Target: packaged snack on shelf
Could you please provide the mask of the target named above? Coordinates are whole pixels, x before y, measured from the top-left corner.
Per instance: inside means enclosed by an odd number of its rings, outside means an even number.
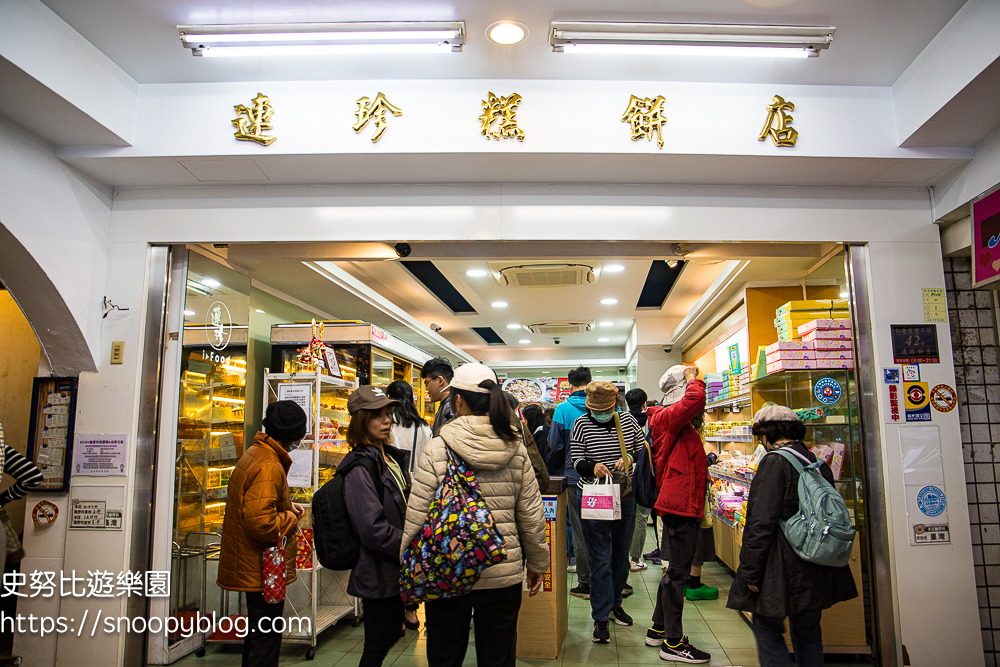
[[[787,302],[781,306],[776,311],[778,315],[794,311],[818,311],[823,310],[827,311],[831,310],[834,306],[833,302],[828,299],[823,300],[799,300]]]
[[[800,335],[804,336],[817,329],[823,329],[827,330],[836,329],[851,329],[850,320],[838,319],[817,319],[798,326],[797,330]]]
[[[802,336],[804,341],[829,340],[850,340],[852,337],[852,329],[815,329],[806,335]]]
[[[844,340],[840,339],[817,339],[812,342],[817,352],[835,350],[853,350],[853,341],[849,339]]]
[[[815,445],[811,450],[818,458],[822,458],[830,467],[835,480],[839,480],[841,476],[845,449],[845,444],[838,442],[828,442]]]
[[[815,350],[780,350],[766,356],[766,363],[769,364],[783,360],[808,360],[817,358]]]
[[[818,359],[815,361],[817,369],[839,369],[854,370],[854,364],[853,359]]]
[[[853,352],[850,348],[845,350],[817,350],[815,353],[817,359],[836,359],[849,360],[853,359]]]
[[[783,360],[767,364],[767,370],[769,374],[784,370],[814,370],[818,368],[818,360],[811,359],[805,360]]]
[[[776,352],[784,350],[813,350],[814,348],[811,343],[801,342],[784,342],[780,341],[770,345],[765,348],[765,352],[768,356]]]
[[[850,320],[850,311],[846,309],[835,309],[831,310],[830,317],[836,320]]]

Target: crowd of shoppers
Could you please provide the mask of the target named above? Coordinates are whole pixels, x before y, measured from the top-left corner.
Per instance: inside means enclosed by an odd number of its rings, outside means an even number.
[[[549,560],[541,495],[551,473],[565,473],[578,584],[571,593],[590,600],[594,643],[611,643],[610,622],[629,627],[634,621],[624,608],[629,572],[647,569],[642,557],[665,562],[646,639],[667,662],[706,663],[712,656],[692,645],[683,631],[684,600],[716,599],[719,590],[701,582],[701,566],[714,558],[713,530],[704,526],[708,461],[700,434],[706,389],[695,366],[672,366],[659,381],[663,399],[656,405],[641,388],[629,391],[622,402],[614,384],[594,380],[583,366],[568,373],[573,393],[548,416],[537,404],[520,408],[516,398],[503,392],[494,372],[480,363],[453,368],[446,359],[431,359],[420,374],[429,397],[440,404],[431,428],[418,413],[410,384],[398,380],[387,387],[361,386],[350,395],[347,407],[351,417],[346,438],[352,449],[341,463],[344,504],[358,553],[346,591],[361,600],[366,625],[360,666],[379,667],[405,630],[419,628],[415,605],[404,606],[399,578],[405,553],[423,529],[452,462],[463,461],[470,467],[507,552],[460,595],[425,601],[427,663],[434,667],[460,667],[465,659],[471,627],[475,629],[476,660],[479,665],[514,667],[523,581],[532,596],[539,591]],[[792,665],[782,634],[787,618],[796,664],[805,667],[823,665],[821,610],[858,595],[850,568],[819,565],[801,560],[786,540],[780,525],[798,512],[797,468],[782,456],[764,456],[751,486],[740,562],[726,606],[751,613],[761,667]],[[263,426],[236,466],[229,483],[218,585],[246,596],[250,631],[243,648],[243,667],[276,667],[282,635],[258,631],[260,618],[282,616],[284,604],[267,599],[261,563],[267,549],[284,546],[286,582],[295,581],[295,532],[305,510],[292,501],[286,478],[292,452],[306,434],[307,417],[292,400],[269,404]],[[803,443],[805,428],[793,410],[771,404],[754,417],[753,433],[769,451],[785,448],[808,464],[817,460]],[[630,489],[634,460],[649,447],[658,491],[654,508],[637,506]],[[599,518],[584,509],[584,487],[602,482],[617,484],[620,510],[615,518]],[[663,527],[659,547],[643,556],[649,516]],[[823,465],[822,476],[832,484],[832,472]]]

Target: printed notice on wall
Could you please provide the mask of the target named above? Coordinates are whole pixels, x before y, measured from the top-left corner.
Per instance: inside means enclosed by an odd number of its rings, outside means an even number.
[[[74,438],[73,465],[73,474],[81,476],[124,476],[127,472],[128,434],[76,434]]]
[[[901,422],[903,418],[902,397],[902,387],[900,369],[897,367],[882,368],[886,416],[887,423],[897,423]]]
[[[944,482],[940,435],[937,425],[900,426],[900,435],[907,514],[909,529],[909,541],[911,545],[948,544],[950,539],[946,488]]]
[[[312,404],[312,383],[283,383],[278,385],[278,401],[289,400],[295,402],[303,409],[307,417],[306,434],[312,433],[311,421],[314,410]]]
[[[123,530],[122,509],[108,509],[106,501],[72,499],[71,504],[69,529],[102,530]]]
[[[923,300],[924,322],[931,323],[943,323],[948,321],[948,317],[945,292],[945,288],[923,288],[922,292]]]
[[[313,484],[313,449],[295,449],[290,452],[292,463],[287,474],[287,480],[288,486],[294,488],[311,487]]]

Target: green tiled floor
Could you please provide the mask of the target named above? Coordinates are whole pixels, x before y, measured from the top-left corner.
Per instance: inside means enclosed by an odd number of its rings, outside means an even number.
[[[593,625],[588,601],[570,597],[568,632],[562,652],[557,660],[518,660],[518,667],[568,667],[579,664],[632,666],[665,664],[679,665],[659,660],[658,650],[644,645],[645,633],[649,625],[661,569],[652,565],[645,571],[631,574],[630,581],[636,592],[625,600],[624,607],[636,620],[633,627],[612,626],[612,642],[608,645],[595,645],[591,640]],[[702,577],[703,583],[720,588],[720,599],[712,601],[686,602],[683,615],[685,632],[696,647],[712,654],[710,665],[738,665],[752,667],[758,664],[752,631],[741,615],[725,607],[731,577],[722,566],[714,563],[705,566]],[[353,628],[345,621],[321,634],[314,661],[306,661],[304,646],[287,646],[282,649],[282,665],[307,665],[322,667],[358,665],[363,644],[363,627]],[[423,629],[419,633],[409,632],[396,644],[384,663],[384,667],[427,667]],[[207,656],[199,659],[192,654],[173,664],[185,667],[233,667],[241,664],[240,646],[209,645]],[[473,634],[464,665],[468,667],[476,665]],[[576,586],[576,576],[570,574],[570,587]],[[836,663],[828,661],[826,667],[837,667]],[[652,532],[647,544],[652,544]]]

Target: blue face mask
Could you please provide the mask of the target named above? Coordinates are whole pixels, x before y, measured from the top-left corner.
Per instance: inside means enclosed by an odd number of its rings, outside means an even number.
[[[605,423],[613,419],[614,411],[606,413],[591,413],[593,418],[600,423]]]

